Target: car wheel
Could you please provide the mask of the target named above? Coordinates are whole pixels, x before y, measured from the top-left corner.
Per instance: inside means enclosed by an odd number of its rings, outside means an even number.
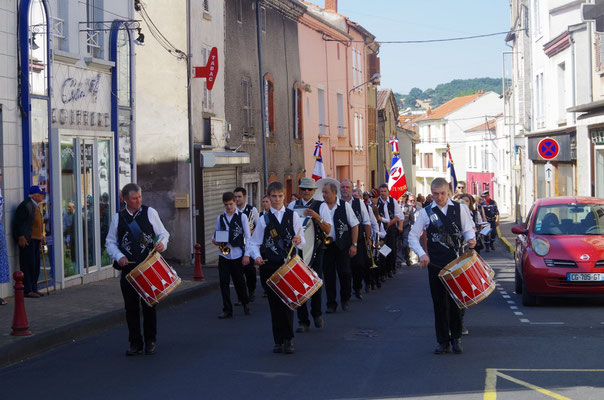
[[[535,306],[537,303],[537,297],[534,295],[529,294],[525,283],[523,278],[522,283],[522,302],[523,306]]]
[[[522,283],[522,279],[521,275],[517,269],[515,267],[515,293],[518,294],[522,294],[523,292]]]

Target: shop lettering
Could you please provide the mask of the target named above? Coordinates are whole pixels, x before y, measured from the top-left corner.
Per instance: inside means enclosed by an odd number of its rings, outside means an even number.
[[[64,104],[75,102],[91,95],[93,102],[96,102],[98,95],[100,84],[101,75],[97,74],[95,79],[87,79],[83,81],[79,81],[74,78],[68,78],[63,82],[61,90],[61,99]]]
[[[110,113],[92,112],[81,110],[70,110],[62,108],[58,109],[54,107],[51,112],[52,123],[67,126],[84,126],[106,128],[110,126]]]

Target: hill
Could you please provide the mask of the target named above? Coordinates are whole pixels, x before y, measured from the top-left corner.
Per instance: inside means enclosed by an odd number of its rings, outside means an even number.
[[[478,90],[491,91],[501,94],[501,79],[493,78],[476,78],[472,79],[457,79],[447,83],[437,85],[434,89],[430,88],[423,91],[416,87],[412,88],[408,94],[403,94],[395,93],[395,97],[400,108],[404,109],[408,108],[415,109],[418,100],[430,100],[430,107],[435,108],[441,105],[455,97],[468,95],[476,93]]]

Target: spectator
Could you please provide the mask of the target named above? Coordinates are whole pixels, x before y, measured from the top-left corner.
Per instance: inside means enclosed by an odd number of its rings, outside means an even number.
[[[491,231],[485,238],[485,242],[486,252],[489,252],[490,250],[494,250],[494,244],[496,236],[496,229],[499,224],[499,213],[496,201],[490,198],[490,194],[488,190],[486,190],[481,194],[482,200],[480,206],[486,218],[486,222],[490,223]]]

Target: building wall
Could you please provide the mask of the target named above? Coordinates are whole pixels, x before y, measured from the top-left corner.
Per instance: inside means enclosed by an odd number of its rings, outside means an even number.
[[[144,203],[156,208],[171,237],[165,257],[183,262],[190,262],[192,253],[191,240],[192,234],[190,212],[189,208],[175,209],[174,196],[178,194],[190,194],[189,133],[187,95],[187,79],[188,73],[186,61],[172,56],[150,34],[146,36],[145,45],[136,47],[136,80],[137,103],[136,112],[137,128],[136,141],[138,182],[143,190],[143,199]],[[187,18],[186,3],[175,4],[160,2],[147,3],[147,12],[161,31],[175,47],[186,53],[187,49],[187,24],[182,22]]]

